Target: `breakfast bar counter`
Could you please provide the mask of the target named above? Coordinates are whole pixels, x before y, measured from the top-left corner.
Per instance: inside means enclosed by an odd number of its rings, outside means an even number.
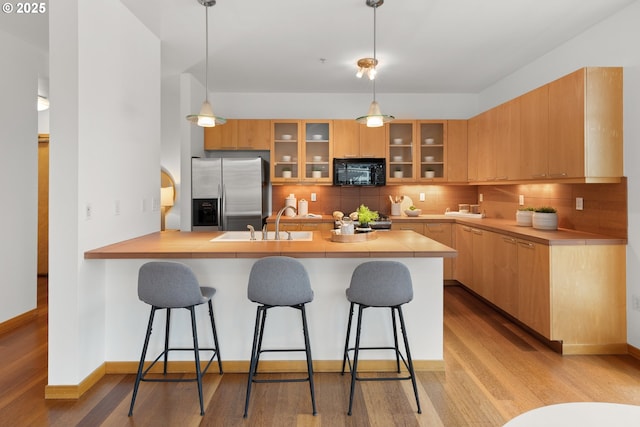
[[[299,259],[308,271],[315,296],[313,302],[307,305],[311,343],[316,371],[340,371],[349,304],[345,296],[352,272],[359,263],[371,260],[398,260],[410,268],[415,298],[404,307],[411,350],[416,370],[444,370],[443,353],[443,258],[456,257],[455,250],[412,231],[377,232],[374,239],[352,243],[332,242],[332,231],[314,231],[310,240],[228,241],[214,239],[225,232],[187,232],[169,231],[150,234],[85,252],[85,260],[104,270],[106,295],[105,372],[135,372],[150,308],[137,297],[137,275],[141,265],[152,260],[179,261],[191,267],[202,285],[215,287],[217,292],[213,299],[221,353],[225,372],[248,372],[256,305],[247,299],[247,287],[249,272],[256,259],[277,255],[290,256]],[[277,347],[299,346],[299,335],[289,333],[291,323],[300,322],[296,311],[283,308],[270,313],[271,333],[264,338]],[[363,342],[367,336],[369,346],[379,346],[393,341],[393,333],[388,321],[389,311],[382,309],[372,309],[367,314],[367,333],[363,330]],[[265,354],[264,368],[272,371],[305,369],[301,354],[275,353],[270,360]],[[191,338],[187,310],[178,310],[172,317],[172,345],[189,346]],[[376,370],[396,366],[388,352],[368,352],[369,359],[361,366]],[[205,335],[207,314],[205,309],[196,310],[201,333],[201,346],[210,345]],[[163,344],[161,338],[151,339],[149,354],[157,354]],[[188,351],[175,355],[190,361]],[[286,240],[288,233],[282,232],[282,238]]]

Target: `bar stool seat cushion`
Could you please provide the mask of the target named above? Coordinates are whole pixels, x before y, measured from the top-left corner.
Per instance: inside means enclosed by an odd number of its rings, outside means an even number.
[[[153,306],[165,308],[181,308],[199,305],[208,302],[216,292],[215,288],[201,287],[195,275],[189,267],[175,262],[150,262],[140,267],[138,283],[138,295],[140,300]]]
[[[255,262],[250,274],[247,295],[250,301],[270,306],[294,306],[311,302],[314,297],[307,271],[301,263],[293,258],[281,256],[274,256],[261,259]]]
[[[395,261],[376,261],[362,264],[355,269],[352,275],[350,286],[346,291],[346,295],[348,300],[355,303],[373,307],[392,307],[407,303],[413,299],[413,293],[411,277],[409,271],[402,263]]]

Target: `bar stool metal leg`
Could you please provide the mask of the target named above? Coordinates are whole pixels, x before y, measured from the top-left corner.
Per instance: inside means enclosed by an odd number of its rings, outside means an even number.
[[[307,365],[309,383],[310,387],[310,391],[312,403],[312,408],[313,416],[317,414],[315,398],[314,386],[313,375],[313,368],[311,350],[309,338],[307,321],[306,316],[305,306],[306,305],[302,304],[300,309],[302,318],[303,328],[303,332],[305,343],[305,350]]]
[[[216,350],[219,372],[221,374],[223,374],[223,370],[220,356],[217,332],[214,316],[212,303],[210,299],[208,303],[209,315],[210,319],[213,333],[214,345]]]
[[[192,330],[195,364],[196,374],[196,378],[198,390],[199,399],[200,407],[200,416],[204,415],[203,393],[202,390],[202,376],[200,362],[199,351],[196,322],[195,313],[194,307],[188,307],[191,315]]]
[[[402,333],[404,341],[405,349],[407,355],[408,367],[416,400],[417,406],[417,411],[420,415],[422,413],[419,399],[416,378],[411,355],[410,351],[409,344],[406,332],[405,324],[401,307],[397,307],[398,315],[400,319]]]
[[[171,309],[167,307],[166,312],[165,332],[164,355],[164,363],[163,372],[166,376],[167,372],[168,359],[169,347],[169,343],[170,323]]]
[[[137,374],[133,392],[129,411],[128,416],[132,416],[134,406],[139,386],[142,376],[144,367],[144,363],[152,330],[153,322],[155,314],[156,308],[152,306],[151,308],[148,325],[142,351],[141,359],[140,360]]]

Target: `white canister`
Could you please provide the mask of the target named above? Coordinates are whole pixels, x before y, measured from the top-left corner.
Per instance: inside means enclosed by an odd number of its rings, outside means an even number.
[[[308,202],[304,199],[300,199],[298,203],[298,216],[306,216],[308,213]]]
[[[288,206],[296,208],[297,202],[295,195],[292,192],[285,200],[285,206]],[[287,216],[290,217],[294,217],[297,215],[296,214],[295,210],[291,209],[286,209],[284,213],[286,217]]]
[[[400,216],[401,214],[401,204],[399,203],[391,203],[391,215],[394,216]]]

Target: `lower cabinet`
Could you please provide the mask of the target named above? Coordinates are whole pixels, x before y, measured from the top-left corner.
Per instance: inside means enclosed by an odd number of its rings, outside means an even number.
[[[484,230],[460,224],[455,224],[455,247],[458,253],[455,263],[454,278],[479,295],[515,318],[548,340],[560,343],[563,354],[626,354],[626,251],[624,245],[604,244],[548,245],[496,232]]]
[[[452,223],[436,223],[419,221],[413,222],[403,222],[392,224],[392,230],[411,230],[430,238],[449,247],[453,247],[452,238]],[[453,263],[454,258],[445,258],[443,266],[443,280],[453,280]]]

